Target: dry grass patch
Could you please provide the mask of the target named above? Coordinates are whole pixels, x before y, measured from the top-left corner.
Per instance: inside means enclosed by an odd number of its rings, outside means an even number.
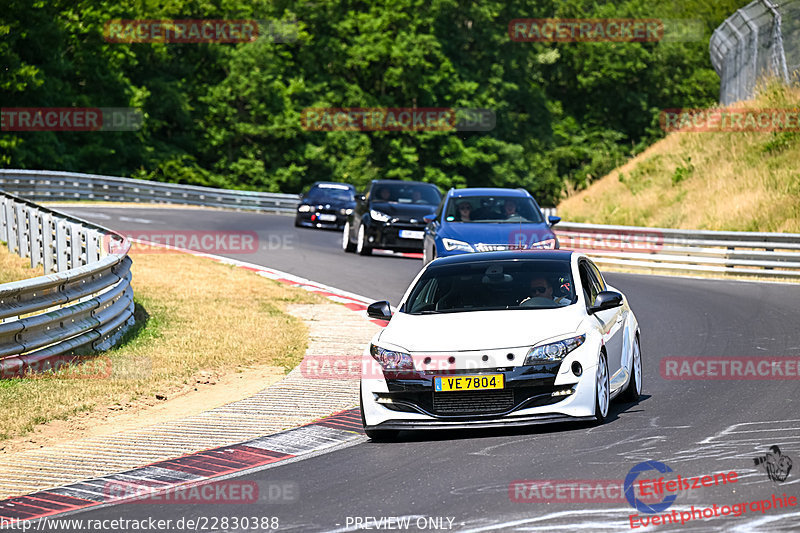
[[[133,253],[133,278],[137,324],[118,347],[104,354],[111,362],[111,373],[101,379],[66,379],[62,377],[5,380],[0,382],[0,438],[6,439],[26,434],[39,424],[68,418],[77,413],[106,409],[118,410],[153,402],[155,398],[170,398],[194,387],[196,383],[241,371],[249,366],[276,366],[288,371],[301,361],[307,345],[307,331],[302,321],[283,313],[284,305],[290,303],[316,303],[323,300],[316,295],[269,280],[246,270],[185,254],[139,254]]]
[[[800,132],[752,133],[738,132],[724,133],[673,133],[583,191],[563,201],[559,206],[559,215],[568,221],[670,228],[778,232],[800,232],[800,169],[797,164],[800,159]],[[733,106],[760,108],[797,108],[800,104],[800,89],[790,89],[775,86],[766,88],[756,100]]]
[[[43,275],[41,268],[33,269],[30,268],[30,260],[21,258],[15,254],[9,253],[7,246],[3,243],[0,243],[0,284],[36,277]]]

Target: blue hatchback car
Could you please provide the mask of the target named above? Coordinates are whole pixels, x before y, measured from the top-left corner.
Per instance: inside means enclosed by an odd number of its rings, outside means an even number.
[[[466,188],[462,189],[451,189],[439,205],[435,214],[424,217],[427,223],[423,243],[423,260],[425,264],[436,258],[460,254],[486,251],[552,249],[559,248],[558,239],[551,229],[561,219],[551,215],[546,220],[534,198],[525,189],[483,188]]]

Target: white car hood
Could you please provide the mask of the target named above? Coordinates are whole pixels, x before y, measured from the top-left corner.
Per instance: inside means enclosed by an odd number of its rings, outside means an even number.
[[[411,352],[442,352],[484,350],[529,346],[550,338],[575,332],[584,317],[579,306],[574,304],[562,308],[460,312],[423,315],[411,315],[404,313],[395,313],[379,338],[379,345],[390,344]]]

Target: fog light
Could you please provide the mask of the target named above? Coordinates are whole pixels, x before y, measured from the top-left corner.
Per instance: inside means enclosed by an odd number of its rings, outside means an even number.
[[[580,377],[582,374],[582,367],[579,362],[576,361],[572,363],[571,368],[573,373],[576,377]]]
[[[572,388],[568,389],[556,390],[550,395],[554,397],[571,395],[574,392]]]

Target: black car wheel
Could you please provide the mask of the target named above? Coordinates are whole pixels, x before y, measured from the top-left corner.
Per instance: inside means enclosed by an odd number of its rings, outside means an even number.
[[[294,226],[296,227],[302,227],[299,215],[295,217]]]
[[[373,249],[366,243],[366,234],[363,223],[359,227],[356,248],[357,253],[361,255],[371,255]]]
[[[349,253],[354,252],[356,247],[350,240],[350,222],[346,222],[343,230],[342,241],[342,247],[343,251]]]

